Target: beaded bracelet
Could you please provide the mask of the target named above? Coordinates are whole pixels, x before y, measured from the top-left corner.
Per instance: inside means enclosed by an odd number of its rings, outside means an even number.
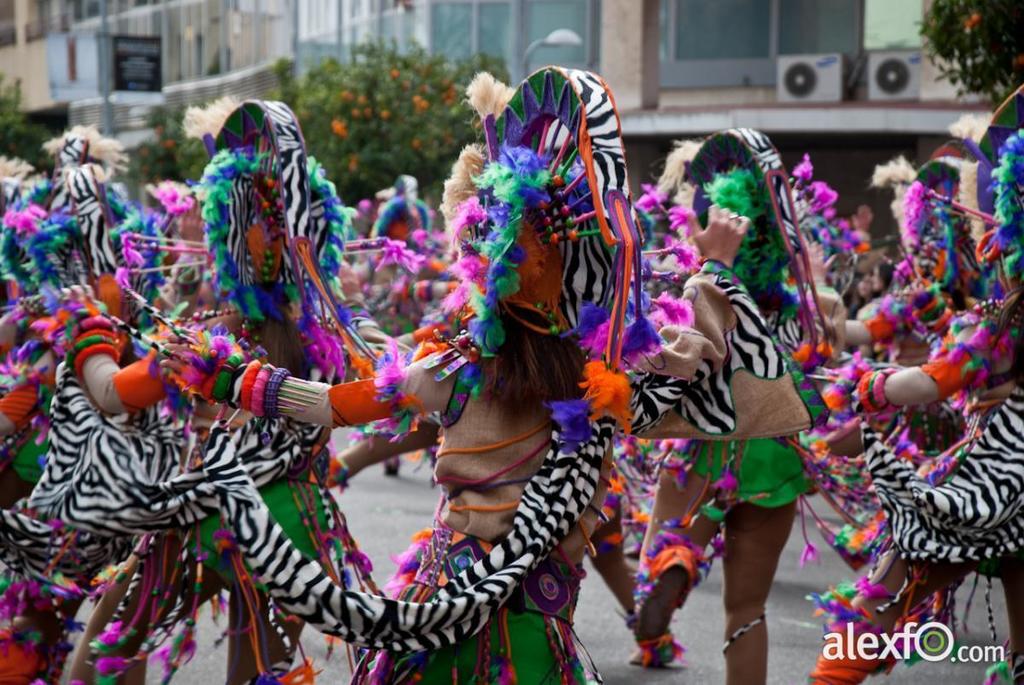
[[[212,398],[218,403],[223,402],[227,399],[230,393],[234,373],[243,360],[243,357],[237,353],[233,353],[220,365],[217,371],[211,394]]]
[[[70,363],[73,367],[77,376],[81,378],[83,371],[84,365],[89,358],[100,354],[108,356],[116,361],[118,357],[117,350],[112,344],[106,343],[95,343],[75,352],[73,355],[69,355]]]
[[[263,365],[254,381],[250,398],[250,404],[249,411],[255,416],[259,417],[263,416],[264,406],[264,396],[267,383],[275,368],[270,365]]]
[[[78,330],[82,332],[97,330],[113,330],[113,325],[109,320],[102,316],[94,315],[86,318],[79,322],[78,326]]]
[[[288,370],[284,368],[276,368],[268,381],[264,395],[264,404],[263,413],[266,418],[275,418],[279,417],[278,397],[281,386],[283,382],[290,374]]]
[[[261,361],[255,360],[247,365],[243,373],[242,378],[241,387],[238,394],[238,406],[244,410],[248,411],[251,406],[251,398],[253,385],[257,377],[262,366]]]
[[[88,358],[97,354],[106,354],[116,361],[119,357],[116,345],[116,336],[112,331],[96,330],[79,336],[73,343],[66,356],[66,363],[75,369],[77,375],[81,376],[81,371],[85,362]]]
[[[871,372],[862,376],[857,385],[857,393],[858,399],[866,411],[873,413],[879,413],[893,406],[885,394],[885,385],[889,377],[899,371],[892,368]]]

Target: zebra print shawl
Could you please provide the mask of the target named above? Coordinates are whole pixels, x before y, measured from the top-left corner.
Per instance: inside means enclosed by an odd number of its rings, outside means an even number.
[[[429,603],[414,603],[342,589],[327,576],[316,561],[308,559],[295,549],[259,497],[256,486],[238,458],[232,434],[220,427],[211,432],[203,462],[204,471],[219,493],[223,513],[252,572],[280,606],[321,631],[362,646],[401,652],[431,650],[456,643],[477,633],[528,574],[573,527],[591,501],[598,485],[602,462],[611,445],[616,422],[606,418],[593,422],[590,438],[575,451],[562,453],[560,435],[554,430],[544,464],[526,486],[510,534],[485,557],[448,583]]]
[[[864,423],[865,458],[876,491],[887,516],[894,543],[906,559],[957,562],[992,559],[1016,553],[1024,547],[1024,389],[1018,386],[1007,400],[988,417],[983,433],[967,450],[955,471],[944,482],[932,484],[918,474],[912,464],[896,456],[874,429]]]
[[[29,504],[42,518],[59,520],[76,529],[100,535],[133,535],[183,527],[219,512],[217,496],[201,470],[180,472],[179,464],[186,445],[181,424],[165,417],[154,407],[135,416],[106,417],[96,410],[82,389],[72,369],[61,364],[51,410],[50,447],[42,479],[30,497]],[[317,445],[322,428],[281,419],[270,422],[249,421],[236,432],[238,454],[253,479],[261,485],[278,480],[304,464]]]

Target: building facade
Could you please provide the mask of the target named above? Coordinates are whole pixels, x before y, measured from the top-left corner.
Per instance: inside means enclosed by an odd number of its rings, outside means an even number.
[[[481,51],[503,58],[513,79],[549,63],[599,70],[614,89],[629,149],[634,183],[656,176],[673,140],[735,126],[753,126],[771,134],[790,164],[809,151],[821,176],[841,190],[841,211],[851,212],[864,202],[875,211],[880,232],[891,228],[886,199],[865,189],[873,166],[900,153],[922,161],[946,136],[946,127],[965,112],[985,108],[958,98],[923,54],[918,29],[929,0],[106,0],[109,33],[162,36],[164,100],[169,105],[184,105],[228,93],[243,97],[258,95],[273,86],[272,63],[285,56],[300,70],[323,58],[348,59],[352,46],[367,40],[393,40],[401,48],[415,43],[455,59]],[[102,0],[0,0],[0,72],[22,82],[27,108],[35,114],[76,123],[100,121],[100,102],[96,97],[67,102],[53,101],[46,83],[47,34],[99,31]],[[115,115],[121,137],[144,136],[145,107],[116,102]],[[570,31],[575,40],[551,45],[546,40],[556,28]]]

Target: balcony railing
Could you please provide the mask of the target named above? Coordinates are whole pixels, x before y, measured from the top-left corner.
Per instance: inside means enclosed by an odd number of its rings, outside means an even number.
[[[0,47],[5,46],[16,44],[16,25],[12,22],[0,22]]]
[[[25,28],[26,42],[34,41],[43,38],[50,32],[60,32],[69,31],[71,24],[71,15],[67,13],[44,18],[28,23]]]

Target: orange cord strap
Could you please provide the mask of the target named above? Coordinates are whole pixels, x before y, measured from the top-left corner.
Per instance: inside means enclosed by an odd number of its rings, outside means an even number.
[[[472,447],[442,449],[437,456],[439,458],[453,454],[477,454],[506,447],[523,441],[538,433],[550,425],[550,421],[546,418],[542,423],[525,433],[508,439],[487,445]]]
[[[391,417],[393,413],[391,405],[377,400],[377,389],[372,378],[334,385],[327,392],[332,409],[334,426],[345,426],[360,425]]]
[[[39,397],[37,388],[33,385],[24,385],[15,388],[0,400],[0,413],[7,417],[15,426],[19,430],[27,426],[30,420],[37,412]]]
[[[150,371],[155,364],[155,352],[150,352],[146,357],[123,368],[113,375],[113,384],[116,392],[126,410],[130,413],[137,412],[154,405],[166,397],[166,390],[161,379],[152,375]]]

